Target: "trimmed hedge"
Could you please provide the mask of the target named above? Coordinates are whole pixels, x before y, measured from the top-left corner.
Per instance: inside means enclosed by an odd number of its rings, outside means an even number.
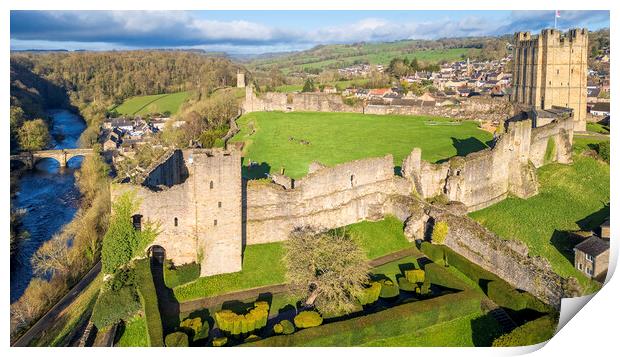
[[[382,285],[378,282],[372,282],[369,287],[365,288],[361,294],[357,298],[361,305],[366,305],[371,304],[377,301],[381,292]]]
[[[415,284],[419,283],[423,283],[425,280],[425,274],[424,270],[418,269],[414,269],[412,270],[408,270],[404,272],[405,274],[405,278],[410,282]]]
[[[218,337],[213,339],[212,344],[215,347],[221,347],[226,345],[228,341],[228,338],[224,336],[225,337]]]
[[[419,288],[417,284],[413,283],[412,283],[405,278],[403,277],[399,277],[398,279],[398,283],[400,290],[406,291],[409,292],[415,292],[417,288]]]
[[[182,332],[175,332],[170,334],[165,337],[165,341],[166,347],[189,347],[189,340],[187,334],[186,334]]]
[[[175,267],[170,260],[165,262],[164,267],[164,280],[167,287],[172,288],[188,283],[197,279],[200,277],[200,265],[196,263],[192,263],[181,265]]]
[[[323,323],[323,319],[319,313],[315,311],[303,311],[294,317],[294,322],[296,327],[302,329],[319,326]]]
[[[188,318],[182,321],[180,325],[179,329],[187,334],[192,342],[207,338],[209,333],[210,328],[208,322],[206,321],[203,323],[200,317],[197,317],[192,319]]]
[[[164,346],[162,321],[158,305],[157,295],[151,271],[149,259],[142,259],[135,262],[135,269],[138,282],[138,290],[144,311],[146,320],[150,346],[156,347],[160,347]]]
[[[492,345],[494,347],[502,347],[525,346],[536,344],[546,341],[552,338],[557,327],[557,320],[552,316],[547,315],[526,323],[510,332],[501,336],[494,341]]]
[[[231,335],[237,335],[249,333],[262,328],[266,325],[269,312],[269,304],[264,301],[258,301],[254,303],[254,307],[250,309],[244,314],[240,315],[230,310],[222,310],[215,313],[215,319],[220,330]]]
[[[447,222],[443,221],[439,221],[434,224],[431,236],[431,241],[435,244],[440,244],[440,245],[444,244],[446,238],[448,233],[448,226]]]
[[[308,329],[304,329],[290,335],[278,335],[248,344],[246,346],[270,346],[274,347],[287,346],[357,346],[368,342],[410,333],[414,331],[480,311],[480,301],[479,294],[471,290],[445,295],[436,298],[408,303],[390,308],[376,313],[327,324]]]
[[[116,290],[106,289],[102,289],[93,309],[92,320],[95,326],[100,330],[117,323],[122,320],[126,320],[137,313],[141,308],[139,299],[140,299],[136,291],[135,286],[129,285]]]

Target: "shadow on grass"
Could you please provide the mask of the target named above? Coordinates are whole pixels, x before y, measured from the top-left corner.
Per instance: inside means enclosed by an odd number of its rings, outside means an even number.
[[[610,207],[608,202],[603,204],[605,205],[599,210],[576,222],[578,226],[579,226],[581,230],[593,230],[599,233],[598,229],[603,222],[610,217]]]
[[[266,178],[271,169],[271,167],[267,162],[263,162],[259,164],[254,162],[252,165],[247,165],[242,166],[242,176],[247,179],[257,179]]]
[[[472,341],[475,347],[490,347],[495,339],[502,335],[504,333],[502,328],[498,322],[489,314],[484,315],[474,319],[470,323],[471,325]]]

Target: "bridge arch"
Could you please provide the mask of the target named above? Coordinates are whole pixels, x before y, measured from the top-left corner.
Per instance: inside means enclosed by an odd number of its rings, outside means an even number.
[[[67,155],[66,158],[66,166],[72,168],[79,168],[81,165],[86,155],[82,154],[76,154],[74,155]]]

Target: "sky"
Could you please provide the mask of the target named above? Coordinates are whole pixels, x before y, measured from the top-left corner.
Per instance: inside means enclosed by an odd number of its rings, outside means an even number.
[[[98,50],[156,48],[189,48],[223,52],[234,55],[304,50],[320,44],[393,41],[407,39],[435,39],[445,37],[460,37],[511,34],[516,31],[537,31],[554,26],[555,10],[535,11],[425,11],[421,10],[399,11],[189,11],[21,11],[12,10],[10,16],[10,44],[12,50],[39,49]],[[609,27],[609,11],[560,11],[557,27],[563,30],[576,27],[586,27],[591,30]]]

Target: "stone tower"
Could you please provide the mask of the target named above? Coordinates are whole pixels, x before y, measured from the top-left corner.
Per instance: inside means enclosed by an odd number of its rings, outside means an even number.
[[[238,88],[242,88],[246,86],[245,83],[245,73],[241,71],[238,71],[237,74],[237,86]]]
[[[513,91],[510,99],[518,104],[539,109],[549,109],[554,106],[573,109],[574,131],[585,131],[586,121],[586,101],[588,42],[588,29],[573,29],[564,34],[554,29],[544,29],[539,36],[533,36],[528,32],[517,32],[514,36],[513,59],[514,64],[513,73]]]

